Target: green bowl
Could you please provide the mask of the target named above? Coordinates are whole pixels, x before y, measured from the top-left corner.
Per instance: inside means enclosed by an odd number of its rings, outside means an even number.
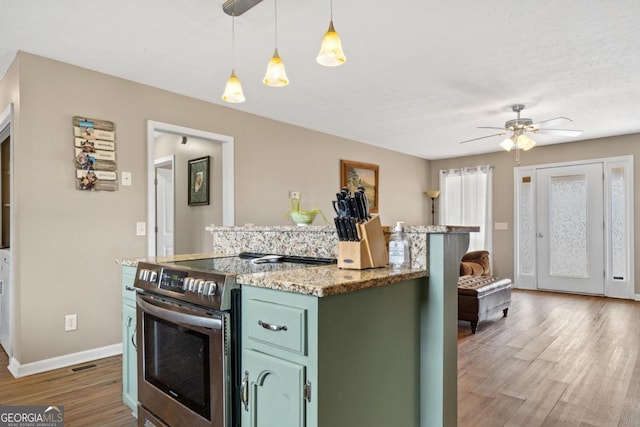
[[[304,226],[309,225],[313,222],[317,214],[318,213],[304,212],[290,212],[290,216],[293,222],[300,226]]]

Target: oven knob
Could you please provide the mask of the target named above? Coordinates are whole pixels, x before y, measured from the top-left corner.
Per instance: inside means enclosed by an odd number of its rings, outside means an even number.
[[[205,294],[208,296],[215,296],[216,293],[218,289],[218,284],[214,281],[210,281],[206,282],[205,290]]]
[[[149,282],[153,282],[154,283],[156,282],[158,277],[158,273],[155,271],[150,271],[149,278]]]
[[[197,283],[198,279],[192,279],[191,283],[189,285],[189,291],[194,292],[198,291],[197,290]]]
[[[183,284],[183,290],[189,290],[189,287],[191,283],[193,280],[194,279],[190,277],[186,277]]]
[[[138,279],[143,281],[147,281],[149,273],[149,270],[145,269],[140,269],[138,277]]]
[[[205,281],[202,279],[198,279],[198,283],[197,290],[196,292],[199,294],[203,294],[205,285]]]

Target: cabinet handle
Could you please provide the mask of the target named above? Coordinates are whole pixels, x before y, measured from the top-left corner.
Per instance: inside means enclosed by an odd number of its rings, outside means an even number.
[[[244,410],[248,412],[249,396],[248,386],[249,378],[248,379],[249,371],[245,371],[245,375],[242,381],[240,391],[240,399],[244,406]]]
[[[304,398],[309,404],[311,402],[312,390],[312,386],[309,380],[304,384],[303,388],[303,392]]]
[[[132,287],[128,286],[125,286],[125,290],[130,291],[135,291],[136,289]]]
[[[265,329],[267,329],[273,331],[287,331],[288,329],[286,325],[281,325],[283,326],[271,324],[259,320],[258,323],[261,326]]]
[[[136,351],[138,350],[136,342],[137,327],[133,332],[131,336],[131,342]],[[133,318],[130,317],[129,320],[129,325],[131,325],[133,321]]]

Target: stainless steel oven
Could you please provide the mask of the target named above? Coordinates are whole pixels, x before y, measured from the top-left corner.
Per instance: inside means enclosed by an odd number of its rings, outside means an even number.
[[[246,253],[239,256],[179,261],[169,263],[139,263],[134,284],[137,294],[138,398],[139,403],[138,422],[139,427],[167,426],[174,427],[240,427],[239,387],[240,383],[240,290],[235,279],[238,274],[292,269],[335,262],[335,259],[322,259],[307,257],[286,257]]]
[[[231,366],[228,331],[230,324],[229,313],[185,304],[171,298],[149,295],[137,295],[138,336],[140,341],[138,348],[139,401],[144,403],[144,407],[172,427],[184,426],[197,427],[228,427],[230,418]],[[150,427],[149,423],[145,423],[142,415],[143,426]]]

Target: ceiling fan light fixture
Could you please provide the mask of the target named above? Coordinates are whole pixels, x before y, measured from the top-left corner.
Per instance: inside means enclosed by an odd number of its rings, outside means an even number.
[[[514,144],[513,137],[508,137],[499,144],[504,150],[509,151],[514,147]]]
[[[346,57],[343,51],[340,38],[333,25],[333,21],[331,20],[327,31],[322,39],[320,51],[316,59],[318,63],[324,66],[331,67],[342,65],[346,61]]]
[[[516,143],[518,148],[524,150],[522,151],[527,151],[531,149],[536,145],[535,141],[527,136],[523,133],[517,137]]]

